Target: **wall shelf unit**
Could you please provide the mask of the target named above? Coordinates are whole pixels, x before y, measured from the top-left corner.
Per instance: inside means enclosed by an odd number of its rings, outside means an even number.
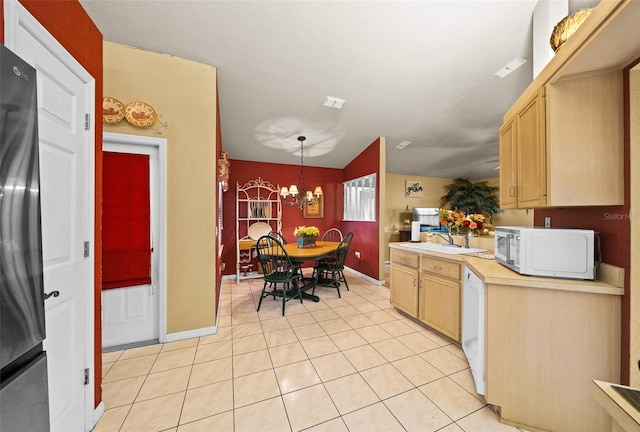
[[[242,279],[262,277],[258,270],[255,262],[255,245],[257,240],[271,231],[281,232],[282,226],[282,203],[279,196],[279,185],[274,185],[259,178],[250,181],[243,185],[237,183],[236,192],[236,278],[237,284]]]

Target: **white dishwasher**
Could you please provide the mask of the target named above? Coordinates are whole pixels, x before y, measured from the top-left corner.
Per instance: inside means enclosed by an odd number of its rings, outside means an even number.
[[[463,298],[462,321],[462,346],[469,363],[476,387],[476,391],[480,394],[484,395],[484,366],[485,344],[485,287],[484,282],[465,265],[463,279]]]

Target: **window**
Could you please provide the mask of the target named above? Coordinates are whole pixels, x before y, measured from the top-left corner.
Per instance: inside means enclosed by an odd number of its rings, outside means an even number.
[[[362,177],[344,182],[344,210],[343,219],[357,221],[376,221],[376,174],[374,173]]]

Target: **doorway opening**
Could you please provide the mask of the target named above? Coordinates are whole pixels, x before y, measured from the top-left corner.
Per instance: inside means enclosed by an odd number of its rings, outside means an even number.
[[[102,291],[102,340],[103,352],[146,345],[151,342],[164,342],[166,338],[166,139],[114,133],[103,133],[103,151],[123,154],[146,155],[149,160],[150,213],[151,283],[112,289]],[[105,185],[109,180],[105,174],[103,181]]]

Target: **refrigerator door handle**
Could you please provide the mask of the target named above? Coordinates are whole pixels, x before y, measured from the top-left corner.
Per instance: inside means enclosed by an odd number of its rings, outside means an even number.
[[[59,291],[56,290],[49,293],[44,293],[44,300],[46,300],[50,298],[51,297],[57,297],[60,295]]]

